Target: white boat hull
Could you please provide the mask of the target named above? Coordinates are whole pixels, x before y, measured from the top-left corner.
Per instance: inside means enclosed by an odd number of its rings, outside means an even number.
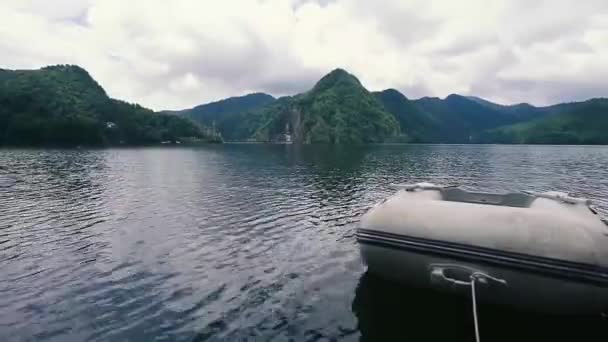
[[[377,205],[362,221],[362,225],[357,234],[363,260],[367,265],[370,273],[418,288],[429,288],[461,295],[471,295],[470,282],[472,274],[484,274],[500,280],[505,283],[489,281],[476,285],[478,301],[512,306],[522,309],[550,313],[573,314],[601,313],[608,308],[608,271],[604,267],[584,258],[597,257],[602,254],[595,249],[601,241],[593,239],[594,245],[589,242],[588,251],[580,242],[569,244],[555,236],[545,240],[557,245],[562,244],[570,249],[562,248],[544,249],[545,255],[541,253],[534,254],[535,241],[517,241],[517,236],[506,239],[506,231],[497,236],[506,241],[504,245],[520,247],[525,253],[497,248],[500,244],[496,237],[481,233],[480,243],[475,243],[475,237],[471,237],[471,233],[456,235],[452,230],[444,235],[462,237],[468,241],[441,240],[441,226],[425,235],[421,227],[410,227],[408,219],[414,216],[405,209],[395,214],[395,205],[404,199],[393,198],[393,203]],[[569,255],[570,259],[552,257],[551,253],[558,255]],[[382,215],[404,215],[389,218]]]

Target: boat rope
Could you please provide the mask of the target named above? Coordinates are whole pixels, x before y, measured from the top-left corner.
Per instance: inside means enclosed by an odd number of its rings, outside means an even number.
[[[431,282],[437,284],[450,284],[454,286],[469,286],[471,290],[471,294],[473,317],[475,333],[475,341],[480,342],[479,321],[477,303],[476,285],[489,285],[490,282],[501,285],[506,286],[507,282],[506,280],[497,278],[485,273],[463,265],[451,264],[430,264],[430,270]],[[455,278],[446,274],[447,270],[452,270],[462,272],[467,272],[468,276],[468,280]]]
[[[471,277],[470,287],[471,287],[472,309],[473,313],[473,317],[475,334],[475,340],[476,342],[480,342],[479,332],[478,317],[477,311],[476,296],[475,284],[476,282],[475,278]]]
[[[470,282],[469,282],[471,290],[472,306],[474,326],[475,336],[475,341],[480,342],[479,326],[478,317],[477,305],[476,294],[476,288],[475,284],[479,281],[486,284],[489,280],[503,285],[507,284],[505,280],[496,278],[481,272],[474,272],[470,277]]]

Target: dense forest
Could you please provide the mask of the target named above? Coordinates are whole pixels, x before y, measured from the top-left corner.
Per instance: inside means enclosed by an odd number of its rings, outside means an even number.
[[[336,69],[324,77],[309,91],[301,94],[274,99],[269,95],[259,93],[215,102],[178,112],[203,124],[214,123],[226,140],[282,141],[287,132],[295,143],[359,143],[382,142],[438,143],[593,144],[608,144],[608,130],[608,99],[599,99],[541,107],[537,107],[524,103],[513,105],[501,105],[476,97],[451,94],[444,99],[429,97],[411,100],[395,89],[371,93],[364,88],[356,77],[341,69]]]
[[[164,141],[174,141],[185,138],[200,141],[210,141],[215,139],[205,134],[201,127],[189,120],[178,116],[156,113],[140,106],[109,98],[101,86],[81,67],[69,65],[58,65],[35,70],[0,70],[0,145],[34,146],[39,145],[67,146],[88,145],[138,145],[155,144]]]

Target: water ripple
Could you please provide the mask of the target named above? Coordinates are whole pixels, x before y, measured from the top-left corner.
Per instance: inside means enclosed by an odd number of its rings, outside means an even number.
[[[392,320],[383,312],[391,309],[388,293],[395,297],[401,311],[406,305],[387,286],[369,280],[360,261],[354,232],[360,216],[375,203],[392,192],[389,183],[427,181],[497,190],[562,190],[593,199],[602,215],[608,214],[608,147],[456,146],[388,146],[351,149],[338,148],[249,145],[228,145],[189,149],[49,150],[0,150],[0,340],[97,341],[130,340],[134,341],[279,340],[350,340],[372,338]],[[429,318],[409,317],[397,326],[409,325],[413,332]],[[455,328],[449,340],[470,339],[468,333]],[[381,311],[368,302],[373,295],[383,306]],[[426,312],[425,304],[415,304],[414,309]]]

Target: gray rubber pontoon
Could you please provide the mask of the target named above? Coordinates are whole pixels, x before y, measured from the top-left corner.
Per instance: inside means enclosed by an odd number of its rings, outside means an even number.
[[[415,287],[427,287],[468,295],[470,279],[477,279],[478,300],[517,306],[521,308],[558,313],[598,313],[608,308],[608,228],[591,208],[589,200],[570,196],[557,192],[537,193],[529,192],[502,194],[470,192],[457,187],[443,187],[428,183],[400,185],[397,193],[369,210],[362,219],[357,235],[363,258],[370,272],[386,278],[391,278]]]

